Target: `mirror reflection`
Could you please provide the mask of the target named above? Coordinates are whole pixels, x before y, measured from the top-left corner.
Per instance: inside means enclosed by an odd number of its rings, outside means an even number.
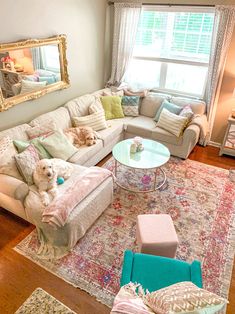
[[[55,83],[61,81],[61,73],[59,51],[57,44],[49,44],[43,46],[13,50],[11,50],[4,52],[0,52],[0,85],[2,92],[4,98],[9,98],[20,94],[24,94],[33,91],[41,90],[44,87]]]

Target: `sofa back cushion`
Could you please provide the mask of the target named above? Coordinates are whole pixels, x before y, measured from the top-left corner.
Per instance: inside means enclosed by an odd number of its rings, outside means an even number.
[[[26,124],[22,124],[22,125],[17,126],[0,132],[0,139],[7,136],[13,140],[28,140],[28,137],[26,131],[28,129],[30,129],[30,125]]]
[[[140,106],[140,114],[151,118],[154,118],[163,101],[166,99],[168,99],[168,97],[162,94],[154,93],[149,93],[147,96],[142,99],[142,102]]]
[[[187,98],[179,97],[172,97],[170,100],[170,102],[174,103],[174,104],[182,107],[182,108],[186,105],[190,105],[191,108],[195,115],[196,114],[202,115],[205,113],[206,109],[206,104],[204,101],[200,100]]]
[[[89,114],[89,108],[91,104],[95,102],[96,98],[95,96],[90,94],[86,94],[86,95],[76,98],[66,103],[64,107],[67,108],[68,111],[71,118],[75,116],[85,116]]]
[[[67,109],[63,107],[61,107],[55,110],[41,115],[31,121],[30,124],[33,127],[39,125],[44,122],[52,120],[55,124],[57,128],[64,129],[70,128],[72,125],[71,119]]]

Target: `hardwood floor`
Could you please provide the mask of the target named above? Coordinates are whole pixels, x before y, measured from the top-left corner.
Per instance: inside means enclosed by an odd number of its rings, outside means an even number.
[[[107,307],[96,301],[95,299],[85,292],[72,286],[21,255],[15,252],[12,248],[24,238],[28,234],[32,231],[34,227],[28,223],[4,210],[0,209],[0,228],[1,232],[0,239],[0,314],[10,314],[14,313],[33,291],[38,287],[42,288],[79,314],[107,314],[111,311]],[[189,158],[193,160],[228,169],[235,166],[235,158],[231,157],[219,157],[217,148],[209,146],[205,148],[196,146]],[[227,314],[235,314],[235,268],[234,266],[229,296],[230,304],[227,310]],[[112,155],[110,155],[98,164],[101,166]]]

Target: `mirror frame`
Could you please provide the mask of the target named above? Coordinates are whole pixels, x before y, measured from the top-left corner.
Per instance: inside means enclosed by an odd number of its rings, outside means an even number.
[[[58,90],[68,88],[70,85],[69,77],[67,69],[68,61],[67,63],[66,52],[67,45],[66,42],[66,35],[62,34],[61,35],[55,36],[49,38],[41,39],[32,39],[24,40],[16,42],[0,44],[0,52],[4,52],[12,50],[16,50],[26,48],[30,48],[52,44],[58,45],[59,56],[60,60],[61,81],[51,84],[38,90],[14,96],[8,98],[4,98],[0,87],[0,112],[7,110],[13,106],[22,102],[30,100],[36,99],[48,93]]]

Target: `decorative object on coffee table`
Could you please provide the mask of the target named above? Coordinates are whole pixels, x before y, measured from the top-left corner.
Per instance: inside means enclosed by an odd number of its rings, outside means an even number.
[[[72,314],[76,314],[76,313],[52,296],[42,289],[41,288],[37,288],[23,304],[15,313],[16,314],[25,314],[48,313]]]
[[[137,220],[137,229],[136,233],[138,246],[141,253],[163,256],[171,258],[175,258],[176,252],[178,245],[178,239],[171,216],[166,214],[146,214],[144,215],[138,215]]]
[[[167,147],[160,143],[152,140],[147,139],[143,139],[141,145],[145,149],[134,153],[131,152],[131,148],[134,138],[131,139],[127,139],[116,144],[112,150],[113,156],[115,160],[115,175],[117,178],[116,184],[120,187],[126,190],[138,193],[152,192],[163,187],[166,181],[166,176],[165,171],[161,167],[168,161],[170,157],[170,153]],[[153,187],[142,190],[124,185],[119,181],[117,170],[118,163],[129,168],[133,168],[136,172],[143,170],[150,170],[154,173],[153,183]],[[160,173],[163,179],[157,183],[157,178]],[[152,178],[148,176],[151,183]]]

